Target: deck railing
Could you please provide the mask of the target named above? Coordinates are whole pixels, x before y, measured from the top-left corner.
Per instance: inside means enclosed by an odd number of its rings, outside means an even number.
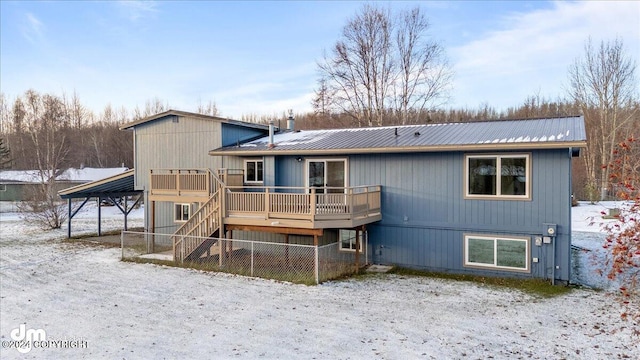
[[[207,169],[191,169],[187,170],[179,169],[155,169],[150,171],[151,183],[150,195],[198,196],[204,196],[208,197],[211,194],[213,178],[211,172]]]
[[[266,226],[271,226],[271,220],[287,219],[292,226],[296,226],[290,221],[297,221],[305,227],[315,228],[318,221],[340,221],[347,222],[357,220],[361,223],[372,220],[371,216],[381,216],[381,187],[377,185],[348,187],[298,187],[250,186],[234,185],[227,182],[242,183],[242,172],[238,170],[219,169],[218,176],[207,169],[173,170],[151,170],[151,187],[150,192],[151,200],[174,201],[180,197],[188,198],[190,202],[206,203],[215,192],[219,190],[219,223],[238,224],[242,223]],[[257,221],[242,221],[238,218],[254,219]],[[231,222],[226,221],[227,218],[237,218]]]
[[[224,217],[252,217],[264,219],[291,219],[312,221],[333,219],[348,220],[380,213],[380,186],[362,186],[342,188],[314,188],[292,187],[251,187],[251,192],[242,192],[238,187],[226,186],[225,196]]]

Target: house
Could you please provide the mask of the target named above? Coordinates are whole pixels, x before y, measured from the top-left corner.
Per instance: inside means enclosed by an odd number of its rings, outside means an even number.
[[[41,173],[36,170],[2,170],[0,173],[0,201],[21,201],[26,200],[36,192],[38,186],[42,185]],[[66,170],[56,177],[53,186],[53,191],[57,192],[70,187],[82,184],[126,171],[126,168],[89,168],[75,169],[71,168]]]
[[[571,160],[586,144],[584,120],[579,117],[304,131],[293,131],[293,119],[289,119],[287,130],[213,117],[175,111],[169,111],[123,126],[134,131],[136,188],[144,191],[147,215],[145,227],[149,233],[172,233],[174,260],[198,257],[213,244],[204,240],[185,242],[184,236],[253,240],[305,244],[317,246],[336,243],[335,252],[354,255],[357,263],[364,253],[366,262],[437,271],[496,276],[536,277],[566,282],[570,276],[571,218]]]

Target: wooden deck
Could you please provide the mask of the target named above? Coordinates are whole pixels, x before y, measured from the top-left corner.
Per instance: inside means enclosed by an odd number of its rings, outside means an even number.
[[[221,186],[219,199],[222,224],[234,225],[310,229],[341,228],[352,228],[381,220],[381,186],[374,185],[339,188],[274,187],[260,186],[230,186],[238,183],[238,175],[223,169],[219,172],[219,177],[205,170],[152,170],[151,175],[149,200],[156,201],[190,202],[205,203],[210,199],[213,190]]]

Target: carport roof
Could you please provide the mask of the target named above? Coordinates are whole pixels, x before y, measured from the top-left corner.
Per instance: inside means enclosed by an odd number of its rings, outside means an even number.
[[[99,180],[72,187],[59,191],[60,197],[64,199],[77,198],[126,196],[140,194],[142,191],[134,189],[134,168],[123,173],[119,174]]]

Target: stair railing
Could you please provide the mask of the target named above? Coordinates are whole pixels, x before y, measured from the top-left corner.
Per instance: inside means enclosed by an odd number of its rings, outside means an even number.
[[[182,262],[187,257],[209,237],[213,235],[220,228],[222,212],[220,207],[223,191],[225,184],[213,173],[209,170],[209,175],[211,183],[210,191],[211,195],[207,201],[172,235],[173,245],[174,260]]]

